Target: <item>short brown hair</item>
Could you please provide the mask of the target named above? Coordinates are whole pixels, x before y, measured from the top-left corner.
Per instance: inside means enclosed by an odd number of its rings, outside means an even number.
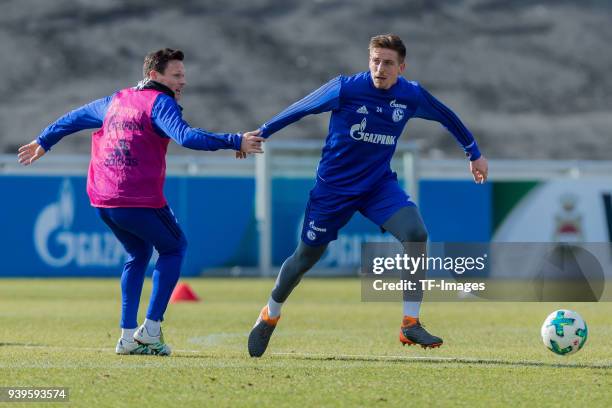
[[[151,70],[155,70],[163,75],[169,61],[175,60],[184,61],[184,53],[180,50],[176,50],[168,48],[164,48],[156,51],[151,52],[147,54],[144,60],[143,68],[143,72],[144,78],[148,78],[148,76]]]
[[[370,51],[375,48],[382,48],[389,49],[393,50],[397,52],[401,62],[405,59],[406,53],[406,49],[401,39],[398,35],[392,34],[384,34],[375,36],[370,39],[369,47],[368,47]]]

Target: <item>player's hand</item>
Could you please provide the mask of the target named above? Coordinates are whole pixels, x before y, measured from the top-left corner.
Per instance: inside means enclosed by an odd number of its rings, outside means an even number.
[[[28,144],[21,146],[18,150],[18,159],[19,163],[26,166],[31,164],[37,160],[41,157],[46,153],[45,149],[35,140]]]
[[[263,153],[262,143],[266,140],[258,135],[261,135],[261,130],[257,129],[249,132],[245,132],[242,136],[241,147],[240,151],[236,152],[236,158],[241,159],[246,158],[246,154],[257,153]]]
[[[483,184],[487,180],[488,174],[488,163],[487,159],[483,156],[474,161],[470,161],[470,170],[473,176],[475,183],[479,184]]]

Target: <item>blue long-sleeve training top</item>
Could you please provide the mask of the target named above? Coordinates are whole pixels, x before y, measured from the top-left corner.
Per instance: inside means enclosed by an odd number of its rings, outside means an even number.
[[[338,76],[304,98],[290,106],[261,126],[262,136],[266,138],[281,129],[307,115],[331,111],[328,134],[322,151],[322,155],[317,171],[317,177],[329,186],[351,192],[364,192],[383,179],[389,177],[396,177],[390,166],[391,159],[395,151],[398,140],[408,120],[413,117],[436,121],[440,123],[450,131],[472,161],[478,159],[481,155],[473,136],[454,113],[417,83],[399,77],[397,83],[387,90],[376,89],[368,71],[351,76]]]
[[[198,128],[192,128],[182,117],[181,109],[174,98],[162,92],[156,99],[151,112],[152,125],[160,137],[169,137],[180,145],[191,149],[212,151],[220,149],[229,149],[240,150],[242,136],[238,133],[214,133]],[[44,129],[37,138],[37,142],[47,151],[65,136],[86,129],[93,129],[102,127],[103,121],[114,94],[94,101],[78,108],[64,115]]]

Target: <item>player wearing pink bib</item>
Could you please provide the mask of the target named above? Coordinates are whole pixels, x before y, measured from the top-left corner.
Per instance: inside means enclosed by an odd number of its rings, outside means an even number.
[[[87,191],[93,207],[123,245],[128,255],[121,278],[122,298],[121,335],[116,348],[117,354],[143,354],[170,355],[170,348],[163,339],[161,323],[172,292],[178,280],[182,263],[187,246],[187,241],[163,194],[166,169],[165,157],[170,139],[187,148],[198,150],[236,149],[236,157],[243,158],[249,153],[262,153],[260,131],[220,134],[189,126],[182,118],[182,109],[178,104],[186,82],[182,51],[165,48],[149,54],[145,57],[143,69],[144,79],[138,86],[121,90],[112,95],[92,102],[64,115],[45,129],[36,140],[19,148],[19,162],[27,166],[41,157],[65,136],[81,130],[99,128],[92,136],[92,150],[87,182]],[[159,254],[152,277],[153,288],[144,324],[138,327],[137,314],[146,271],[154,247]]]

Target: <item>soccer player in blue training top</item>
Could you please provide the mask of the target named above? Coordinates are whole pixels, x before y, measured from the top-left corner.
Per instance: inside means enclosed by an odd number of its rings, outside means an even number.
[[[436,99],[421,86],[400,76],[405,70],[406,47],[398,36],[389,34],[372,37],[369,44],[369,71],[350,76],[338,76],[280,113],[261,127],[263,137],[268,137],[279,130],[309,114],[332,111],[328,134],[317,171],[316,183],[311,192],[306,208],[300,243],[295,251],[283,264],[267,304],[262,310],[249,336],[247,349],[252,357],[263,356],[281,314],[281,307],[301,278],[321,257],[329,243],[337,238],[337,233],[357,211],[393,235],[407,248],[415,245],[424,252],[428,234],[417,208],[398,184],[397,177],[390,167],[390,162],[406,122],[413,117],[437,121],[447,128],[463,148],[470,161],[469,167],[476,183],[483,183],[487,180],[488,167],[487,160],[482,156],[472,135],[451,110]],[[437,347],[443,344],[442,339],[427,332],[418,320],[422,293],[412,299],[404,293],[403,316],[400,332],[400,341],[404,344],[419,344],[424,347]]]
[[[165,156],[170,139],[187,148],[201,150],[234,149],[244,157],[248,153],[261,153],[262,138],[258,136],[259,130],[243,133],[218,134],[191,127],[182,118],[182,108],[177,104],[186,85],[183,51],[165,48],[151,53],[145,57],[143,69],[144,79],[138,86],[121,90],[110,96],[91,102],[63,116],[43,130],[36,140],[19,148],[18,161],[27,166],[41,157],[65,136],[84,129],[101,128],[92,135],[92,153],[87,182],[87,190],[92,206],[122,244],[128,255],[121,278],[122,299],[121,336],[116,347],[117,354],[143,354],[170,355],[171,349],[164,341],[160,326],[170,298],[178,279],[187,244],[185,236],[163,194],[166,167]],[[145,274],[154,247],[159,254],[152,277],[153,287],[144,324],[138,328],[137,315]]]

